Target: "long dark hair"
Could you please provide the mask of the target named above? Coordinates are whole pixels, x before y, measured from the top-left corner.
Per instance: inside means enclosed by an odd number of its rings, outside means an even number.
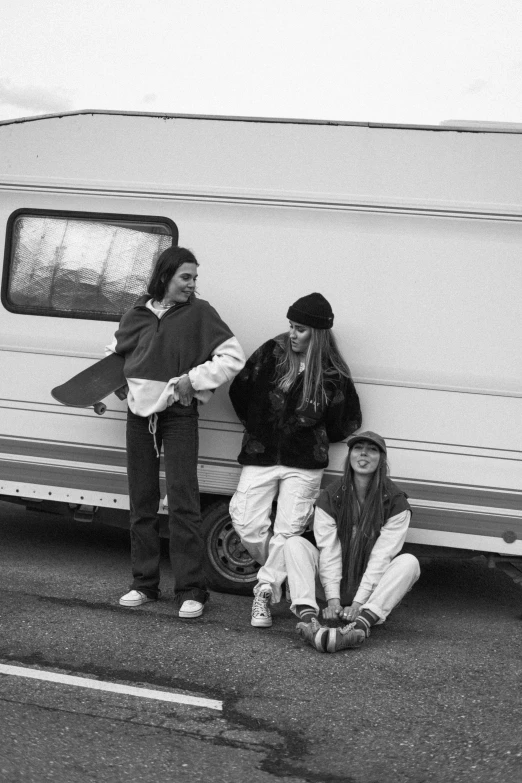
[[[359,506],[354,483],[354,472],[350,462],[353,445],[348,452],[341,491],[341,502],[337,519],[337,530],[342,550],[341,604],[348,605],[352,602],[365,569],[375,542],[385,521],[384,516],[384,496],[388,467],[385,453],[380,451],[380,460],[369,482],[363,505]]]
[[[305,357],[305,366],[301,398],[298,407],[303,409],[310,400],[318,404],[325,398],[324,375],[325,369],[334,368],[342,377],[351,378],[350,370],[341,354],[331,329],[319,329],[311,328],[311,336]],[[284,338],[284,349],[276,367],[276,386],[286,393],[298,378],[301,359],[301,355],[294,352],[291,348],[290,337],[288,332]]]
[[[179,267],[186,263],[194,264],[199,267],[198,261],[192,252],[184,247],[174,246],[164,250],[158,258],[147,288],[148,295],[158,302],[164,298],[169,283]]]

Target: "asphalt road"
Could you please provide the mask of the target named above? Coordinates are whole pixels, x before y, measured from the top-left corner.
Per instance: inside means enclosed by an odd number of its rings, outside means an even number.
[[[5,783],[73,782],[138,783],[214,781],[221,783],[318,782],[375,783],[520,782],[522,778],[522,707],[520,698],[522,591],[501,572],[488,569],[483,561],[434,561],[424,564],[421,579],[386,624],[358,650],[324,656],[303,645],[295,632],[295,620],[284,603],[276,607],[273,629],[252,629],[249,623],[251,598],[213,593],[204,617],[185,622],[172,617],[172,582],[166,558],[163,564],[163,600],[137,609],[119,608],[118,599],[129,584],[129,537],[124,530],[78,523],[0,503],[0,663],[222,700],[222,711],[0,674],[0,782]]]

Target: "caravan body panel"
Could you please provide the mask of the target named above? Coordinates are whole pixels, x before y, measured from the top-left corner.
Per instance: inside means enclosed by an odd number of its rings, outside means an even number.
[[[363,407],[363,428],[381,432],[388,442],[391,476],[407,490],[414,509],[409,541],[522,556],[522,382],[520,302],[522,291],[522,133],[467,130],[85,112],[0,125],[0,225],[5,233],[11,214],[20,209],[162,217],[176,223],[180,245],[191,247],[200,262],[199,294],[215,306],[249,354],[263,341],[285,329],[288,304],[316,289],[330,299],[335,315],[334,330],[354,376]],[[0,439],[0,495],[127,509],[125,469],[125,406],[113,396],[103,418],[89,410],[65,408],[54,401],[49,391],[101,356],[117,325],[114,321],[15,312],[0,308],[1,345],[0,401],[3,424]],[[200,490],[230,496],[237,484],[241,429],[223,388],[200,411]],[[340,472],[347,448],[333,445],[326,481]]]

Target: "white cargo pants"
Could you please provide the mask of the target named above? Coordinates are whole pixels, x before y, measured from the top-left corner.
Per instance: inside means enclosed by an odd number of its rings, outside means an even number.
[[[306,539],[296,537],[285,540],[284,553],[292,602],[290,608],[297,615],[296,606],[311,606],[318,612],[319,608],[316,599],[316,581],[319,570],[319,551]],[[418,561],[413,555],[405,553],[391,560],[380,580],[361,609],[367,609],[379,617],[379,623],[384,622],[389,614],[416,582],[420,575],[420,567]]]
[[[272,593],[272,600],[275,604],[281,600],[281,587],[287,575],[283,548],[287,537],[301,535],[305,530],[316,499],[319,493],[323,470],[306,470],[277,465],[268,467],[247,466],[243,467],[238,486],[230,504],[230,512],[234,528],[248,552],[261,565],[254,593],[263,585],[269,585]],[[273,502],[277,497],[277,510],[272,533],[270,516]]]

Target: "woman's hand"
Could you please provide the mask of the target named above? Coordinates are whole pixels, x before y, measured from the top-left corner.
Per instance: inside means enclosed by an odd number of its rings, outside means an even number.
[[[363,605],[357,602],[353,602],[351,606],[346,607],[342,608],[339,614],[339,618],[347,622],[352,622],[356,620],[360,613],[361,607]]]
[[[332,620],[337,619],[339,614],[342,609],[339,599],[328,599],[328,606],[322,610],[322,616],[324,620]]]
[[[127,384],[124,385],[114,392],[115,394],[118,398],[119,399],[123,401],[127,399],[128,391],[129,393],[129,388]]]
[[[192,402],[194,395],[195,390],[192,385],[188,374],[181,377],[178,381],[176,385],[177,390],[179,395],[179,402],[185,406],[189,406]]]

